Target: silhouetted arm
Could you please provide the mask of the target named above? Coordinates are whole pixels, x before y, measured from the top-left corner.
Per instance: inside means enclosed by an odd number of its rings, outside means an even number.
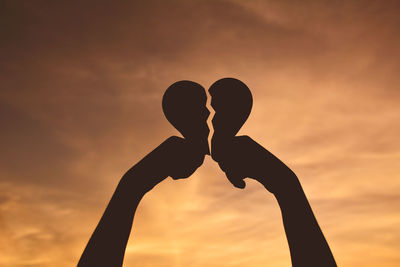
[[[167,177],[172,176],[175,178],[184,178],[190,176],[203,162],[204,156],[188,145],[185,140],[177,137],[171,137],[154,150],[128,171],[121,179],[104,213],[90,239],[78,263],[78,267],[95,266],[122,266],[125,250],[130,233],[135,212],[138,205],[143,196],[156,185]]]
[[[276,157],[248,136],[241,136],[226,140],[219,140],[214,137],[212,157],[219,163],[222,170],[226,173],[227,177],[233,185],[239,188],[245,188],[244,178],[249,177],[253,178],[260,182],[269,191],[275,195],[281,209],[286,234],[290,250],[292,262],[293,266],[297,267],[320,266],[327,267],[336,265],[334,258],[314,215],[297,177],[289,168]]]
[[[273,192],[279,204],[281,211],[287,239],[289,244],[291,258],[293,266],[297,267],[304,266],[336,266],[335,260],[315,217],[305,194],[296,176],[290,171],[285,172],[274,173],[266,178],[257,179],[268,189],[272,185],[266,180],[273,179],[279,179],[286,185],[275,187]],[[270,165],[266,162],[266,169]],[[267,161],[271,159],[267,156]]]
[[[291,178],[293,181],[290,185],[289,182],[283,191],[273,193],[275,196],[279,204],[282,214],[283,222],[290,250],[292,262],[292,266],[336,266],[334,258],[315,217],[298,179],[295,176]],[[283,178],[278,176],[275,179]]]

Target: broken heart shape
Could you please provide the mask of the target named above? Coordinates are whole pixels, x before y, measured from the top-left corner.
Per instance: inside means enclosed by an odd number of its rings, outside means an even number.
[[[184,136],[186,140],[199,144],[206,154],[210,154],[208,143],[208,139],[209,129],[207,123],[207,119],[210,113],[206,106],[207,96],[205,90],[200,84],[190,81],[179,81],[169,86],[163,97],[162,104],[164,113],[168,121]],[[217,161],[223,150],[237,133],[250,115],[253,101],[251,93],[249,89],[244,83],[237,79],[231,78],[224,78],[217,81],[208,89],[211,96],[211,107],[216,111],[212,121],[214,132],[211,143],[212,158]],[[236,186],[240,187],[239,181],[230,181]]]

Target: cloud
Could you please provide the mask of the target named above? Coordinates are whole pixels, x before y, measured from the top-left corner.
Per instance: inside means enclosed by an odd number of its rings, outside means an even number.
[[[167,137],[177,133],[162,115],[161,99],[165,89],[175,81],[183,79],[193,80],[207,87],[221,77],[237,77],[249,85],[254,97],[253,111],[241,132],[254,138],[291,167],[299,177],[340,266],[398,266],[398,189],[399,129],[398,84],[399,50],[397,1],[383,3],[312,1],[296,4],[290,1],[151,1],[61,3],[5,1],[1,4],[0,91],[1,154],[0,159],[0,223],[2,231],[0,265],[67,266],[75,264],[122,174]],[[273,197],[253,181],[242,191],[233,189],[215,163],[208,158],[200,170],[188,180],[163,182],[142,201],[136,217],[132,238],[127,249],[126,264],[131,264],[140,259],[144,266],[260,266],[265,265],[286,266],[291,263],[279,209]]]

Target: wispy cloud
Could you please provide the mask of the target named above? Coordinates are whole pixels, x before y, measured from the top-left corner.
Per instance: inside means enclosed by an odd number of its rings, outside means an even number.
[[[194,80],[207,87],[220,78],[228,76],[242,79],[252,90],[254,98],[253,112],[240,133],[251,136],[290,166],[299,177],[340,266],[397,266],[399,262],[400,227],[399,200],[400,119],[398,71],[399,67],[398,4],[395,0],[383,3],[315,1],[296,3],[289,1],[159,1],[107,3],[102,1],[79,3],[49,3],[5,1],[1,9],[0,78],[2,82],[0,97],[0,230],[0,266],[70,266],[75,264],[123,173],[166,138],[177,133],[164,118],[161,107],[162,94],[171,83],[183,79]],[[179,181],[166,180],[145,197],[138,210],[125,261],[127,266],[139,261],[145,266],[290,266],[290,258],[277,203],[271,195],[253,181],[248,181],[246,190],[234,189],[210,158],[190,179]]]

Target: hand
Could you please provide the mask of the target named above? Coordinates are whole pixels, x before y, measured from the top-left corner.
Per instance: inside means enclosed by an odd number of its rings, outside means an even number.
[[[172,136],[166,140],[139,162],[124,175],[123,180],[130,184],[129,188],[132,190],[148,192],[157,184],[169,176],[175,179],[187,178],[194,173],[196,169],[202,165],[206,152],[201,144],[197,142],[193,142],[176,136]]]
[[[174,179],[179,179],[186,178],[190,176],[195,172],[197,168],[201,166],[204,160],[205,154],[208,151],[204,151],[202,144],[195,143],[182,138],[176,136],[172,136],[166,140],[163,144],[165,148],[162,155],[163,159],[159,164],[165,169],[166,176],[170,176]]]
[[[289,188],[297,186],[299,183],[296,176],[287,166],[271,153],[248,136],[239,136],[227,139],[219,138],[214,136],[212,140],[212,158],[217,161],[221,169],[225,172],[227,177],[232,184],[239,188],[245,188],[244,178],[249,177],[255,179],[261,183],[272,193],[276,194],[281,192],[285,192]]]

